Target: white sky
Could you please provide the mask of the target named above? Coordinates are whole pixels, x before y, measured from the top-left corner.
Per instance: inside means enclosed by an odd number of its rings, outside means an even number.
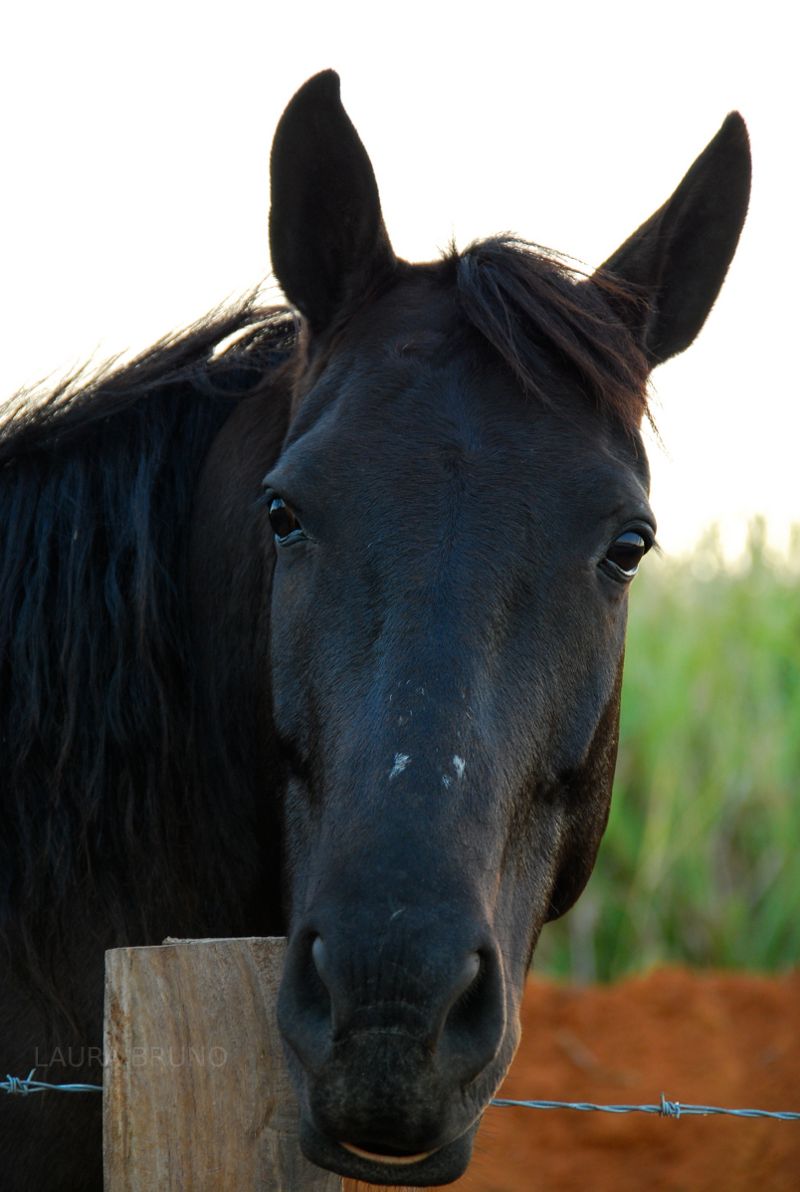
[[[657,416],[665,447],[651,449],[654,506],[667,552],[686,549],[712,519],[720,522],[733,552],[751,515],[765,513],[778,546],[800,516],[800,404],[795,364],[798,258],[797,53],[792,6],[786,3],[628,2],[537,4],[489,0],[455,3],[245,0],[26,2],[4,12],[0,41],[0,214],[0,391],[6,392],[99,354],[140,347],[267,276],[268,147],[281,110],[304,78],[329,65],[340,71],[345,103],[372,157],[395,250],[411,259],[430,259],[455,234],[459,243],[507,228],[597,265],[667,197],[731,108],[739,108],[748,122],[755,156],[751,213],[723,294],[695,346],[655,373]]]

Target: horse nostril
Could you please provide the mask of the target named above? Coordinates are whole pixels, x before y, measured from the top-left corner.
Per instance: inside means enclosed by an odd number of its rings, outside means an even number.
[[[449,1052],[462,1080],[471,1080],[491,1061],[501,1043],[505,1028],[505,1013],[501,964],[494,950],[488,948],[471,954],[465,964],[445,1021],[440,1045],[445,1052]]]
[[[478,977],[481,969],[481,958],[479,952],[475,952],[468,955],[465,961],[459,978],[453,990],[452,1006],[458,999],[468,991]]]
[[[320,978],[327,988],[329,985],[328,978],[326,971],[327,952],[321,936],[317,935],[314,939],[311,950],[312,958],[315,967]]]
[[[329,985],[324,973],[325,949],[320,939],[311,931],[300,931],[288,947],[284,972],[278,996],[278,1019],[281,1031],[307,1068],[313,1071],[322,1061],[330,1045],[332,1009]]]

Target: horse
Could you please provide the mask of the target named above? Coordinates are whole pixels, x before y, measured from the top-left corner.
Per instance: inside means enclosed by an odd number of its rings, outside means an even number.
[[[299,89],[278,124],[271,155],[270,254],[288,305],[265,308],[254,297],[163,340],[132,362],[68,380],[42,399],[23,394],[6,409],[0,441],[3,540],[0,570],[0,936],[2,951],[0,1062],[4,1071],[64,1082],[99,1080],[104,948],[184,937],[287,934],[289,946],[277,1011],[301,1111],[301,1148],[320,1167],[377,1184],[446,1184],[466,1170],[477,1127],[517,1048],[522,988],[542,926],[568,911],[588,880],[607,819],[615,761],[629,585],[656,538],[641,431],[650,370],[692,343],[716,298],[739,238],[749,195],[749,144],[742,117],[732,112],[669,200],[592,274],[511,234],[485,239],[430,263],[410,264],[392,252],[370,159],[341,103],[338,75],[325,70]],[[99,1096],[10,1097],[0,1108],[0,1167],[6,1189],[93,1189],[102,1187]]]

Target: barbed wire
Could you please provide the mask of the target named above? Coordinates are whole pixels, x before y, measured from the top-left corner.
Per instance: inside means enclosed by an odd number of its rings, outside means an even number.
[[[71,1093],[92,1092],[103,1092],[103,1085],[83,1083],[67,1084],[58,1084],[34,1080],[35,1067],[30,1072],[27,1078],[19,1078],[7,1075],[5,1080],[0,1082],[0,1091],[10,1095],[20,1095],[24,1096],[41,1092],[54,1091]]]
[[[586,1102],[569,1102],[549,1100],[522,1100],[496,1097],[490,1104],[494,1107],[515,1107],[542,1110],[556,1110],[563,1109],[584,1112],[599,1112],[615,1114],[642,1113],[678,1120],[682,1117],[724,1115],[744,1119],[768,1119],[786,1121],[800,1121],[800,1112],[780,1111],[771,1111],[749,1108],[731,1108],[683,1103],[670,1100],[662,1093],[660,1103],[639,1105],[627,1104],[601,1104]],[[33,1080],[35,1069],[31,1069],[27,1079],[8,1076],[0,1084],[0,1091],[10,1095],[26,1095],[49,1091],[68,1093],[103,1092],[103,1086],[89,1083],[61,1084]]]
[[[602,1112],[615,1114],[638,1113],[652,1114],[677,1120],[685,1116],[700,1116],[725,1115],[741,1118],[760,1118],[786,1121],[793,1120],[800,1120],[800,1112],[774,1111],[746,1108],[726,1108],[713,1106],[690,1104],[669,1100],[662,1094],[659,1104],[631,1105],[600,1104],[585,1102],[567,1102],[543,1100],[539,1101],[501,1098],[493,1100],[491,1104],[498,1107],[518,1107],[545,1110],[566,1109],[584,1112]]]

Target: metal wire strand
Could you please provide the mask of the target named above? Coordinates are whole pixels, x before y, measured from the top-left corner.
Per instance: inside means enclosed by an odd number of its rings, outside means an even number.
[[[5,1080],[0,1082],[0,1091],[10,1095],[19,1095],[24,1096],[41,1092],[52,1091],[76,1093],[83,1092],[103,1092],[103,1086],[94,1084],[57,1084],[34,1080],[35,1067],[30,1072],[27,1078],[19,1078],[7,1075]]]
[[[586,1102],[567,1102],[548,1100],[519,1100],[503,1098],[494,1099],[490,1104],[495,1107],[517,1107],[544,1110],[564,1109],[585,1112],[598,1112],[622,1114],[639,1112],[677,1120],[687,1116],[701,1116],[724,1115],[747,1119],[759,1118],[786,1121],[800,1121],[800,1112],[774,1111],[746,1108],[741,1109],[689,1104],[668,1100],[662,1092],[659,1104],[632,1105],[624,1104],[598,1104]],[[32,1079],[36,1069],[32,1069],[27,1078],[7,1076],[5,1081],[0,1081],[0,1091],[10,1095],[26,1095],[48,1091],[70,1093],[103,1092],[103,1086],[94,1084],[56,1084]]]
[[[669,1100],[662,1094],[659,1104],[632,1105],[620,1104],[607,1105],[584,1102],[567,1102],[543,1100],[519,1100],[500,1098],[493,1100],[491,1105],[501,1107],[519,1107],[535,1109],[566,1109],[587,1112],[595,1111],[615,1114],[640,1113],[652,1114],[677,1120],[686,1116],[701,1116],[724,1115],[742,1118],[761,1118],[785,1121],[800,1121],[800,1112],[780,1111],[782,1112],[745,1108],[726,1108],[713,1106],[689,1104]]]

